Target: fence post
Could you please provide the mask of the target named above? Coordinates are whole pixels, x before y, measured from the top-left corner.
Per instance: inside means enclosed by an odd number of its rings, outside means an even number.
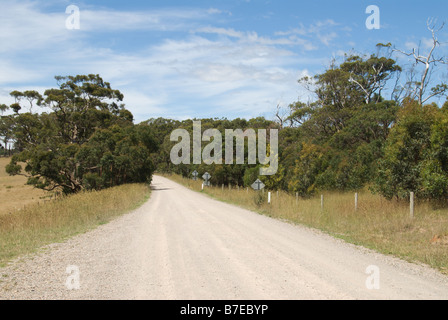
[[[414,192],[410,192],[410,217],[413,218],[414,216]]]
[[[358,209],[358,193],[355,193],[355,211],[359,210]]]

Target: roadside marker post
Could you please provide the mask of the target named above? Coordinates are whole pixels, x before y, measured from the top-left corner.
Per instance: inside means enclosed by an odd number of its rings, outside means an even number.
[[[204,180],[203,185],[206,186],[210,186],[210,182],[209,180],[211,177],[211,175],[207,172],[202,176]]]
[[[261,180],[257,179],[251,186],[254,190],[259,191],[261,190],[264,194],[264,189],[265,185]],[[270,203],[270,191],[268,194],[268,203]]]

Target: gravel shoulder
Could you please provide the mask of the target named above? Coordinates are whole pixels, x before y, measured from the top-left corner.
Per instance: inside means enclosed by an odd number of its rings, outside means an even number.
[[[65,299],[119,299],[123,300],[144,299],[227,299],[279,299],[283,300],[314,299],[448,299],[448,277],[426,266],[413,264],[335,239],[318,231],[286,223],[217,201],[159,176],[154,176],[152,197],[140,208],[92,231],[76,236],[62,243],[53,244],[44,248],[38,253],[19,258],[0,270],[0,299]]]

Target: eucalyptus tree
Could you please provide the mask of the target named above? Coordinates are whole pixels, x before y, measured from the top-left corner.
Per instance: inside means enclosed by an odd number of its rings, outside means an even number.
[[[11,93],[16,99],[15,105],[17,110],[24,98],[37,99],[38,103],[52,111],[48,113],[35,114],[28,112],[15,114],[13,131],[17,149],[19,153],[13,156],[7,168],[7,172],[13,175],[19,174],[28,177],[28,183],[46,190],[59,190],[65,193],[72,193],[91,188],[99,189],[127,182],[149,182],[154,170],[149,154],[154,151],[155,143],[149,131],[134,125],[132,113],[125,109],[122,103],[123,95],[120,91],[114,89],[98,75],[56,76],[58,88],[46,90],[43,97],[16,91]]]

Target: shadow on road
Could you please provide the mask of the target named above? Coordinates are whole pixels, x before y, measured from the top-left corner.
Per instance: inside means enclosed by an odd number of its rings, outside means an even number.
[[[159,187],[156,185],[150,185],[150,189],[153,191],[159,191],[170,190],[173,188]]]

